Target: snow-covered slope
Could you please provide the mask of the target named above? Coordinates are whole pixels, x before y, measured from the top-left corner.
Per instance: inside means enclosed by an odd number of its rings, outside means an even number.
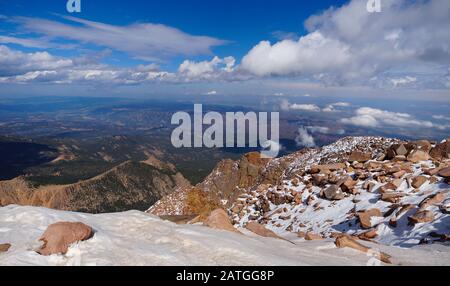
[[[337,249],[331,240],[323,241],[305,242],[293,236],[287,238],[296,243],[292,244],[283,240],[259,237],[243,230],[244,235],[216,230],[197,225],[186,225],[180,226],[141,212],[133,211],[123,213],[94,215],[67,212],[31,207],[8,206],[0,209],[0,243],[10,242],[12,246],[8,252],[0,254],[0,265],[366,265],[374,262],[368,255],[349,249]],[[41,256],[34,251],[39,245],[38,239],[48,225],[59,221],[74,221],[86,223],[94,228],[95,234],[92,239],[72,246],[66,255]],[[450,265],[450,254],[448,248],[439,245],[418,247],[411,249],[404,249],[368,244],[371,246],[387,252],[394,257],[393,263],[403,265]]]
[[[438,175],[439,170],[450,166],[450,161],[446,158],[432,158],[428,154],[433,146],[428,142],[406,143],[398,140],[376,137],[348,137],[326,147],[304,151],[271,161],[266,169],[285,161],[289,162],[283,173],[279,184],[262,184],[246,190],[229,210],[236,224],[243,228],[250,221],[257,221],[278,234],[308,232],[327,237],[342,233],[360,237],[366,232],[373,230],[370,239],[382,244],[409,247],[438,240],[447,244],[450,238],[450,216],[446,210],[450,201],[450,189],[444,178]],[[369,217],[370,225],[362,228],[359,218],[360,212],[375,209],[381,215]],[[410,224],[411,217],[418,214],[428,216],[423,223]],[[352,154],[366,157],[362,163],[350,158]],[[405,155],[391,154],[392,158],[388,158],[389,148]],[[324,194],[328,191],[334,193],[335,199]],[[418,152],[413,159],[414,150],[426,150]],[[449,145],[444,141],[438,148]]]

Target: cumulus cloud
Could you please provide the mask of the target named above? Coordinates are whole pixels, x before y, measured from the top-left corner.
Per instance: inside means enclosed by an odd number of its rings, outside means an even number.
[[[417,79],[418,78],[414,77],[407,76],[403,78],[399,78],[391,79],[391,83],[396,87],[402,86],[403,85],[407,85],[413,83],[417,81]]]
[[[441,73],[441,65],[449,66],[450,60],[450,46],[445,43],[450,43],[450,0],[411,1],[405,0],[384,0],[382,13],[368,13],[366,9],[367,0],[353,0],[340,8],[331,8],[320,14],[312,16],[304,23],[309,33],[296,41],[291,39],[284,39],[272,44],[267,41],[262,41],[249,51],[242,61],[242,68],[258,76],[283,75],[300,75],[313,78],[320,81],[343,84],[354,83],[368,84],[368,80],[384,73],[394,71],[399,75],[391,84],[398,86],[413,82],[427,81],[431,77],[435,85],[438,76],[444,87],[445,74]],[[416,70],[415,74],[405,80],[405,73]],[[379,80],[390,80],[379,76]]]
[[[46,52],[24,53],[24,52],[12,50],[5,46],[0,46],[0,76],[11,76],[23,74],[29,72],[52,70],[60,69],[70,67],[74,65],[73,61],[71,59],[67,59],[55,57]]]
[[[278,75],[282,75],[300,73],[304,72],[309,73],[319,73],[325,70],[331,70],[338,66],[346,65],[350,59],[349,48],[339,41],[326,38],[319,32],[315,32],[302,37],[298,41],[288,40],[284,40],[273,45],[267,41],[262,41],[249,52],[242,60],[242,68],[250,72],[259,76]]]
[[[235,59],[232,57],[218,58],[220,57],[215,57],[210,61],[202,61],[198,62],[186,60],[179,66],[178,72],[182,75],[188,80],[193,79],[218,79],[221,75],[226,74],[230,74],[234,69],[235,63]]]
[[[53,56],[47,52],[42,52],[26,53],[8,48],[0,45],[0,82],[5,83],[23,83],[42,82],[62,84],[79,83],[97,83],[130,85],[155,82],[169,82],[173,83],[184,82],[204,81],[233,80],[234,75],[233,73],[235,62],[234,58],[230,57],[222,58],[215,57],[211,60],[198,62],[192,61],[184,61],[175,73],[165,71],[161,71],[159,66],[155,64],[139,65],[135,67],[125,68],[114,67],[98,63],[103,53],[96,55],[83,56],[71,59]]]
[[[324,112],[336,112],[341,111],[335,108],[337,107],[350,107],[351,105],[350,103],[344,102],[338,102],[336,103],[330,104],[323,109],[321,110]]]
[[[312,148],[317,146],[316,145],[315,140],[313,136],[309,134],[308,130],[304,127],[302,127],[298,129],[298,135],[295,140],[297,145],[297,146],[302,147]]]
[[[406,113],[400,113],[387,111],[368,107],[358,108],[354,117],[340,119],[342,123],[357,126],[374,128],[377,127],[414,127],[431,128],[435,127],[439,128],[442,126],[435,126],[431,121],[427,121],[421,120],[415,118],[411,115]]]
[[[282,100],[280,103],[280,109],[284,111],[295,110],[299,111],[318,112],[320,111],[320,107],[314,104],[290,104],[288,100]]]
[[[186,56],[210,54],[212,47],[226,44],[226,41],[211,37],[191,35],[175,28],[160,24],[148,23],[138,23],[125,26],[119,26],[81,19],[74,17],[66,16],[62,18],[72,23],[68,24],[60,22],[37,18],[23,17],[18,17],[11,19],[15,22],[20,24],[23,30],[30,32],[35,33],[50,39],[67,39],[109,48],[119,51],[127,53],[133,57],[145,60],[154,61],[178,55],[182,55]],[[16,43],[26,45],[31,45],[23,41]]]

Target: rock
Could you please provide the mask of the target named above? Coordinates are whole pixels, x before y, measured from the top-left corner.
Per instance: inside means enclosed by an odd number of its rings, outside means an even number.
[[[438,173],[439,176],[445,178],[445,179],[449,179],[450,177],[450,167],[446,167],[448,168],[441,169]]]
[[[11,245],[12,244],[7,243],[5,244],[0,244],[0,253],[5,252],[6,252],[10,249]]]
[[[324,238],[320,235],[309,232],[308,231],[305,235],[305,240],[311,241],[316,240],[321,240]]]
[[[36,252],[42,255],[47,256],[55,254],[66,254],[70,245],[77,242],[89,240],[92,237],[94,233],[91,227],[79,222],[59,222],[49,226],[40,239],[44,244],[41,249]]]
[[[417,176],[419,177],[415,177],[412,181],[412,185],[411,183],[412,187],[413,187],[417,189],[421,187],[421,186],[427,182],[427,177],[423,176]]]
[[[341,200],[345,198],[345,196],[343,192],[335,185],[333,185],[329,187],[324,191],[324,196],[329,200]]]
[[[408,151],[404,144],[400,144],[398,145],[394,145],[394,150],[397,156],[406,156],[408,153]]]
[[[359,212],[358,215],[360,223],[362,228],[367,229],[369,229],[373,227],[372,222],[373,221],[371,221],[373,217],[383,217],[383,215],[379,209],[371,209],[363,212]]]
[[[348,161],[351,162],[358,162],[363,163],[368,161],[372,159],[372,154],[368,153],[364,153],[359,151],[353,151],[350,155]]]
[[[421,223],[425,223],[433,221],[435,218],[434,213],[430,211],[426,210],[422,211],[420,211],[415,214],[415,215],[408,217],[409,222],[411,225],[415,225]]]
[[[405,170],[401,170],[393,174],[394,178],[398,179],[401,178],[406,175],[407,172]]]
[[[431,143],[427,140],[417,140],[419,141],[414,141],[413,144],[415,144],[417,147],[417,149],[424,151],[428,153],[431,151],[432,147]]]
[[[402,193],[383,193],[381,199],[384,201],[392,203],[398,203],[405,195]]]
[[[240,233],[232,224],[225,210],[221,209],[217,209],[212,212],[211,213],[204,223],[204,226],[210,227],[210,228],[228,231],[233,232]]]
[[[395,162],[403,162],[407,160],[407,157],[403,155],[398,155],[392,160]]]
[[[450,199],[448,199],[444,201],[440,207],[440,211],[445,214],[450,214]]]
[[[297,236],[300,238],[305,238],[306,236],[306,232],[300,231],[297,233]]]
[[[407,160],[413,163],[417,163],[422,161],[426,161],[430,159],[430,155],[426,152],[421,150],[414,150],[408,155]]]
[[[398,186],[391,182],[390,182],[386,184],[380,188],[380,192],[383,193],[387,193],[397,190]]]
[[[340,187],[341,187],[342,191],[346,192],[347,193],[355,194],[356,193],[354,189],[357,184],[357,181],[355,181],[349,177],[348,177]]]
[[[434,159],[440,161],[444,160],[445,159],[449,159],[450,157],[450,140],[447,140],[446,142],[439,144],[436,145],[430,152],[430,156]]]
[[[369,253],[370,250],[371,252],[371,248],[365,246],[359,243],[351,237],[345,235],[337,238],[336,239],[335,243],[338,248],[351,248],[365,253]],[[385,263],[390,264],[391,264],[390,256],[387,254],[382,252],[378,252],[376,258]]]
[[[363,240],[370,240],[375,238],[379,235],[378,234],[376,229],[372,229],[359,235],[358,237]]]
[[[420,209],[423,210],[433,205],[439,204],[444,201],[445,197],[444,193],[439,193],[434,195],[433,195],[423,200],[419,205]]]
[[[254,222],[250,222],[246,225],[246,229],[260,236],[264,237],[268,237],[282,239],[281,237],[280,237],[272,231],[268,229],[262,225],[257,222],[253,221]]]

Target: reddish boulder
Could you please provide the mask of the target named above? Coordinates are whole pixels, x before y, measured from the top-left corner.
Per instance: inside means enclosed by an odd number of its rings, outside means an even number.
[[[321,240],[324,238],[320,235],[309,232],[308,231],[305,235],[305,240],[311,241],[316,240]]]
[[[407,160],[413,163],[417,163],[422,161],[426,161],[430,159],[430,155],[426,152],[421,150],[414,150],[408,155]]]
[[[415,177],[412,181],[412,182],[411,186],[417,189],[418,189],[424,184],[427,182],[427,178],[424,176],[417,176],[419,177]]]
[[[371,209],[363,212],[359,212],[358,215],[359,220],[362,227],[362,228],[367,229],[369,229],[373,227],[372,224],[372,218],[377,217],[383,217],[383,215],[379,209]]]
[[[253,221],[254,222],[250,222],[246,225],[246,229],[260,236],[264,237],[279,238],[279,239],[282,237],[280,237],[272,231],[268,229],[262,225],[257,222]]]
[[[74,243],[87,240],[91,238],[94,233],[92,228],[82,223],[64,222],[59,222],[49,226],[40,239],[44,244],[41,249],[36,252],[42,255],[47,256],[55,254],[66,254],[70,245]]]
[[[11,245],[12,244],[7,243],[5,244],[0,244],[0,253],[5,252],[6,252],[10,249]]]
[[[336,237],[335,245],[339,248],[351,248],[362,252],[367,253],[372,249],[370,248],[365,246],[348,236],[344,235],[337,238]],[[385,263],[390,264],[391,264],[391,259],[390,261],[391,256],[385,253],[381,252],[379,252],[377,257],[376,258]]]
[[[222,230],[239,233],[239,232],[232,224],[225,210],[221,209],[216,209],[218,210],[213,211],[204,223],[204,227],[205,226],[215,229]]]
[[[372,159],[372,154],[368,153],[366,153],[359,151],[353,151],[350,155],[348,161],[351,162],[358,162],[363,163],[368,161]]]
[[[439,144],[436,145],[430,152],[430,156],[434,159],[441,161],[445,159],[449,159],[450,157],[450,140],[447,140],[446,142]]]
[[[426,210],[422,211],[420,211],[415,214],[415,215],[408,217],[409,222],[411,225],[415,225],[421,223],[425,223],[433,221],[435,218],[435,216],[433,212]]]

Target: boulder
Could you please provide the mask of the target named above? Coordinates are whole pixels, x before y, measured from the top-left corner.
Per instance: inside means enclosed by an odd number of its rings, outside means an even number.
[[[254,221],[251,222],[250,222],[246,225],[246,229],[260,236],[264,237],[268,237],[281,239],[281,237],[280,237],[272,231],[268,229],[259,223]]]
[[[437,194],[430,196],[423,200],[419,205],[420,209],[423,210],[433,205],[439,204],[445,200],[445,194],[443,193],[437,193]]]
[[[369,253],[370,250],[371,252],[371,248],[365,246],[348,236],[344,235],[343,236],[337,237],[335,243],[335,245],[339,248],[351,248],[365,253]],[[387,254],[382,252],[378,252],[377,255],[379,257],[374,257],[381,261],[388,264],[391,264],[391,259],[390,261],[391,256]]]
[[[421,186],[427,182],[427,177],[423,176],[420,176],[413,178],[411,185],[413,187],[417,189],[419,189]]]
[[[445,200],[442,204],[441,203],[440,209],[443,214],[450,214],[450,199]]]
[[[350,155],[348,161],[351,162],[358,162],[363,163],[368,161],[372,159],[372,154],[370,153],[366,153],[359,151],[353,151]]]
[[[426,152],[421,150],[414,150],[408,155],[407,160],[413,163],[417,163],[422,161],[426,161],[430,159],[430,155]]]
[[[369,210],[368,210],[361,212],[358,213],[358,217],[362,228],[367,229],[369,229],[373,227],[372,222],[372,218],[377,217],[383,217],[383,215],[379,209],[371,209]]]
[[[424,151],[428,153],[430,152],[432,148],[432,144],[427,140],[417,140],[419,141],[414,141],[413,144],[417,146],[415,147],[420,150]]]
[[[402,193],[383,193],[381,199],[384,201],[392,203],[398,203],[405,195]]]
[[[10,249],[11,245],[12,244],[6,243],[4,244],[0,244],[0,253],[5,252],[6,252]]]
[[[440,144],[437,144],[430,152],[430,156],[434,159],[440,161],[444,160],[445,159],[449,159],[450,157],[450,140],[448,140]]]
[[[370,240],[375,238],[379,235],[378,234],[376,229],[372,229],[359,235],[358,238],[364,240]]]
[[[221,209],[217,209],[212,212],[211,213],[204,223],[204,227],[205,226],[215,229],[222,230],[239,233],[239,232],[232,224],[225,210]]]
[[[333,185],[325,189],[323,193],[326,199],[331,200],[341,200],[345,198],[345,197],[344,193],[340,190],[340,188],[335,185]]]
[[[92,238],[94,233],[91,227],[79,222],[59,222],[49,226],[40,239],[45,244],[37,252],[42,255],[47,256],[55,254],[66,254],[70,245],[77,242],[89,240],[88,239]]]
[[[354,191],[356,184],[357,186],[357,181],[354,181],[352,178],[348,177],[340,186],[342,190],[343,191],[347,193],[355,194],[355,191]]]
[[[321,235],[315,234],[311,232],[307,232],[305,235],[305,240],[311,241],[316,240],[321,240],[324,238]]]
[[[448,168],[441,169],[438,173],[439,176],[445,178],[446,180],[450,179],[450,167],[446,167]]]
[[[408,153],[408,151],[405,145],[403,144],[397,144],[393,146],[395,153],[398,156],[406,156]]]
[[[415,225],[421,223],[425,223],[433,221],[435,218],[435,216],[433,212],[432,211],[424,210],[416,213],[415,215],[408,217],[409,222],[411,225]]]

